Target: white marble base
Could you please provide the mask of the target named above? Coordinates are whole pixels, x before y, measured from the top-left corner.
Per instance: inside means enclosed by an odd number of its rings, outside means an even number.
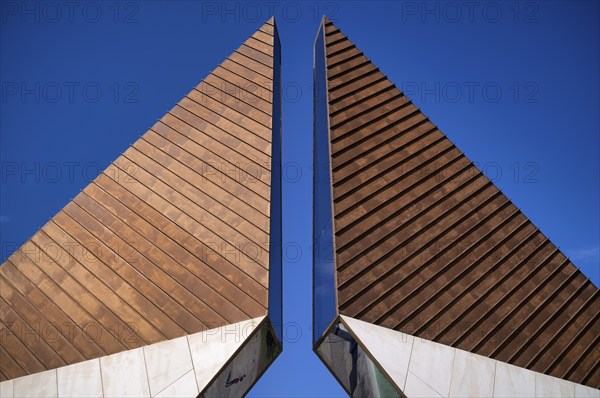
[[[179,398],[196,397],[199,393],[198,386],[196,382],[195,374],[193,370],[190,370],[179,379],[173,383],[156,395],[157,398]]]
[[[138,348],[100,358],[102,378],[102,384],[105,398],[121,398],[150,397],[149,381],[147,373],[147,369],[142,348]]]
[[[47,398],[54,398],[58,397],[57,380],[57,375],[56,370],[50,370],[31,375],[25,376],[20,378],[14,379],[13,388],[13,397],[18,398],[40,397]]]
[[[104,396],[103,392],[101,371],[100,364],[100,359],[94,359],[63,367],[57,369],[58,393],[59,397],[83,397],[95,398]]]
[[[13,398],[14,388],[13,384],[14,384],[13,380],[9,380],[4,382],[0,383],[0,397],[3,398]]]
[[[143,348],[150,391],[150,396],[155,396],[172,384],[174,380],[178,380],[193,369],[193,365],[187,338],[188,337],[184,336],[179,338],[147,346]]]

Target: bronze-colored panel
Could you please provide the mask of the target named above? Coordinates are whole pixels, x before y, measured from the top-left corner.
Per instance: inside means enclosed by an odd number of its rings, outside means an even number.
[[[169,118],[173,116],[194,127],[202,131],[206,135],[210,135],[214,139],[219,140],[231,150],[239,153],[243,153],[245,157],[259,165],[269,165],[269,157],[249,144],[241,140],[236,136],[232,135],[202,118],[182,107],[178,105],[170,110]],[[204,135],[199,135],[200,139]]]
[[[60,276],[52,272],[52,268],[48,269],[48,275],[52,282],[47,279],[46,275],[31,261],[22,252],[20,256],[13,257],[13,261],[21,261],[14,265],[8,261],[6,282],[19,291],[41,314],[41,319],[48,319],[42,314],[47,314],[50,318],[62,321],[56,325],[76,324],[77,330],[70,342],[85,356],[93,356],[104,355],[109,349],[122,349],[118,341],[104,341],[98,340],[90,344],[84,337],[83,331],[79,325],[93,322],[94,318],[81,309],[75,300],[67,296],[57,283]],[[60,302],[61,306],[55,303]]]
[[[226,105],[226,109],[232,109],[238,113],[243,115],[251,119],[259,124],[257,127],[262,129],[261,125],[269,129],[271,128],[271,118],[266,114],[255,108],[251,105],[240,100],[236,101],[232,101],[230,96],[224,96],[222,91],[217,88],[210,88],[213,86],[206,84],[204,85],[199,85],[196,89],[192,91],[187,95],[198,103],[209,102],[212,100],[216,101],[221,104]],[[264,138],[270,141],[270,135],[268,131],[264,134]]]
[[[249,57],[237,52],[232,53],[229,58],[229,59],[241,65],[248,66],[252,70],[270,79],[274,78],[273,77],[273,71],[268,67],[260,63]]]
[[[272,57],[273,57],[273,46],[267,43],[271,39],[266,39],[266,41],[262,41],[257,38],[262,34],[258,33],[260,34],[255,33],[245,44],[248,46],[258,50],[259,51]],[[263,36],[262,39],[265,39]]]
[[[253,84],[244,83],[239,79],[234,77],[232,80],[228,80],[214,71],[206,77],[204,81],[197,86],[196,89],[201,91],[202,87],[208,85],[221,92],[221,98],[223,98],[227,101],[240,101],[248,104],[268,115],[272,115],[272,108],[271,101],[264,99],[260,96],[263,90],[259,90],[257,86]]]
[[[426,338],[530,369],[598,388],[600,384],[600,301],[598,290],[420,111],[330,22],[326,20],[324,27],[330,141],[334,239],[338,313]]]
[[[255,60],[256,61],[268,66],[268,65],[272,64],[273,60],[271,55],[264,53],[256,48],[253,43],[246,43],[238,48],[238,52]]]
[[[263,75],[246,67],[245,66],[230,60],[226,60],[219,66],[241,77],[258,85],[263,89],[271,92],[273,88],[270,84],[271,80]]]
[[[14,378],[22,375],[40,372],[46,369],[46,367],[22,341],[18,336],[22,335],[24,324],[18,324],[9,320],[2,320],[0,323],[0,330],[6,336],[4,345],[2,343],[3,353],[7,354],[8,359],[2,358],[2,373],[9,375]],[[19,365],[9,367],[8,364],[13,365]],[[2,305],[6,305],[5,301]]]
[[[261,181],[270,180],[271,175],[267,164],[263,164],[260,159],[251,158],[247,152],[241,153],[235,150],[235,142],[228,140],[229,136],[224,136],[222,140],[195,129],[189,122],[174,115],[169,114],[164,117],[152,127],[153,131],[164,135],[165,128],[178,133],[183,137],[172,136],[168,137],[173,141],[181,145],[196,156],[199,156],[198,151],[207,151],[219,156],[213,162],[209,156],[205,161],[211,168],[207,169],[205,173],[228,171],[230,166],[234,166],[242,169],[240,179],[247,179],[252,181],[252,177]],[[218,158],[229,160],[224,162]]]
[[[10,379],[269,314],[270,258],[273,208],[270,201],[281,192],[272,192],[274,173],[272,155],[280,159],[279,148],[272,147],[275,131],[279,134],[280,110],[275,108],[280,90],[275,81],[279,76],[279,44],[273,19],[265,24],[69,203],[0,267],[0,380]]]
[[[243,122],[243,117],[238,117],[238,120],[234,121],[224,118],[221,114],[210,109],[204,104],[200,104],[192,100],[188,97],[186,97],[180,101],[178,105],[200,118],[207,121],[217,127],[233,136],[237,137],[241,136],[244,137],[243,141],[269,157],[270,142],[260,137],[236,123]]]
[[[112,311],[122,305],[113,297],[105,299],[104,294],[111,294],[104,289],[104,285],[97,285],[97,281],[84,269],[79,267],[78,263],[70,260],[68,252],[64,249],[42,230],[35,234],[31,239],[32,247],[27,249],[28,242],[20,249],[24,253],[34,253],[35,257],[28,257],[38,266],[53,277],[49,278],[60,283],[59,287],[63,290],[64,294],[59,294],[52,299],[65,310],[69,307],[69,299],[73,299],[89,316],[84,313],[80,313],[72,316],[73,327],[80,327],[97,322],[103,331],[99,340],[98,344],[104,347],[106,352],[117,351],[139,347],[142,343],[141,338],[127,339],[126,335],[133,335],[133,330],[128,324],[128,308],[124,307],[118,314]],[[110,325],[114,327],[113,333],[104,333],[105,327],[101,325]],[[53,225],[47,225],[49,229]],[[37,282],[41,285],[42,281]]]
[[[151,130],[165,139],[177,145],[181,148],[195,157],[202,160],[206,165],[204,169],[200,167],[199,173],[211,173],[223,174],[225,164],[232,167],[243,162],[248,163],[251,161],[238,153],[233,152],[229,147],[207,135],[201,133],[193,128],[182,120],[172,115],[167,115],[153,126]],[[258,171],[250,176],[260,180],[268,186],[270,174],[258,165],[254,164]],[[148,135],[147,138],[151,138],[154,135]]]
[[[229,291],[230,285],[223,282],[222,278],[243,290],[248,289],[250,293],[259,292],[265,288],[266,278],[260,279],[261,272],[258,279],[254,279],[245,269],[240,269],[245,272],[234,272],[238,265],[235,260],[241,258],[237,256],[232,256],[217,245],[214,239],[203,241],[195,222],[167,201],[152,195],[152,191],[137,184],[128,183],[122,185],[123,191],[130,191],[126,194],[127,205],[135,209],[138,214],[142,214],[145,220],[153,224],[164,233],[170,237],[190,253],[180,252],[189,259],[185,264],[189,264],[188,269],[212,287],[216,289]],[[113,195],[123,195],[115,185],[115,181],[105,176],[98,181],[98,185]],[[260,292],[252,296],[261,296]]]

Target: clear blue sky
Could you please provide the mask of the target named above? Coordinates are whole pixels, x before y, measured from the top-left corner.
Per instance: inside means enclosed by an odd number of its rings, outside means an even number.
[[[284,264],[284,315],[286,339],[284,352],[252,390],[249,397],[284,396],[345,396],[343,391],[311,351],[311,253],[312,46],[321,16],[326,13],[358,47],[442,129],[523,211],[597,286],[600,280],[599,261],[599,90],[599,2],[591,2],[372,2],[191,2],[185,1],[99,2],[27,2],[2,1],[0,35],[2,188],[0,218],[3,260],[48,220],[97,174],[213,69],[270,16],[275,14],[282,44],[283,80],[284,242],[288,251]]]

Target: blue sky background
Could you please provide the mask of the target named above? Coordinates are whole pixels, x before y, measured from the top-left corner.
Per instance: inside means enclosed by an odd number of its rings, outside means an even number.
[[[26,2],[2,1],[0,11],[1,198],[0,225],[3,261],[87,184],[263,23],[275,14],[282,44],[283,72],[283,147],[284,291],[285,351],[248,395],[252,397],[280,396],[345,396],[343,391],[311,351],[311,254],[312,46],[321,16],[326,13],[358,47],[444,131],[584,273],[599,286],[599,136],[600,7],[598,2],[501,1],[443,2],[402,1],[396,2],[193,2],[189,1],[93,2]]]

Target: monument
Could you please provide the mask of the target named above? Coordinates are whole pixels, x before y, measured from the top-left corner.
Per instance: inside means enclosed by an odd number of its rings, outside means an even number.
[[[0,396],[130,397],[235,397],[245,395],[282,349],[281,244],[281,49],[273,17],[228,57],[0,266]]]
[[[505,195],[330,21],[323,19],[314,46],[314,267],[313,334],[314,350],[350,396],[465,397],[495,397],[598,396],[600,384],[599,310],[600,300],[597,287],[559,251]]]

